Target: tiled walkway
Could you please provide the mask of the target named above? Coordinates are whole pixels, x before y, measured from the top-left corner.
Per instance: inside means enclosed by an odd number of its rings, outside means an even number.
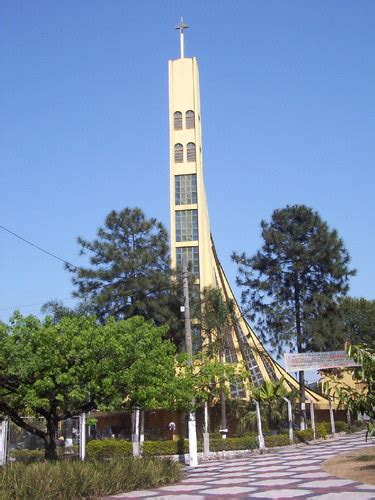
[[[155,500],[172,500],[176,497],[180,500],[212,500],[222,498],[232,498],[241,499],[246,498],[269,499],[304,498],[325,500],[375,500],[375,486],[368,485],[350,480],[337,478],[323,471],[321,465],[326,459],[335,455],[365,447],[364,434],[360,433],[297,448],[285,448],[268,454],[256,455],[246,458],[234,459],[203,464],[196,468],[187,470],[184,480],[177,484],[147,491],[136,491],[109,498],[147,498]]]

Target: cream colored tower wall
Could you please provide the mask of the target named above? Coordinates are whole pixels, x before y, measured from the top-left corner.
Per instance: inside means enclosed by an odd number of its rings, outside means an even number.
[[[298,388],[298,382],[273,360],[244,318],[217,257],[211,238],[203,171],[202,154],[202,142],[199,79],[199,73],[196,58],[181,58],[169,62],[169,119],[170,141],[170,203],[171,253],[172,267],[176,267],[176,249],[186,247],[199,247],[199,286],[201,291],[206,287],[212,285],[220,287],[225,297],[235,303],[236,324],[230,332],[230,337],[237,361],[245,364],[254,380],[262,381],[272,378],[283,378],[287,386]],[[197,210],[198,218],[198,240],[176,242],[176,211]],[[195,174],[197,182],[197,203],[186,205],[175,205],[175,176]],[[328,408],[328,403],[326,398],[306,388],[307,395],[314,401],[318,408]],[[191,142],[196,145],[196,161],[187,161],[186,146]],[[182,144],[184,152],[183,161],[175,163],[174,148],[175,144]],[[186,128],[185,111],[193,111],[195,115],[195,128]],[[182,112],[182,129],[175,131],[174,122],[174,112]],[[246,389],[246,399],[251,398],[250,392]]]
[[[176,247],[199,246],[199,282],[201,291],[204,287],[214,284],[214,274],[210,250],[210,229],[203,173],[202,152],[201,115],[200,107],[199,72],[196,58],[182,58],[175,60],[169,61],[169,119],[170,141],[170,206],[171,252],[172,266],[176,267]],[[176,234],[175,213],[179,210],[189,210],[195,208],[198,212],[198,241],[176,242]],[[196,174],[197,184],[197,203],[192,205],[175,205],[175,175]],[[174,152],[174,144],[182,144],[184,148],[184,162],[175,164]],[[192,141],[196,146],[196,161],[186,161],[186,145]],[[185,113],[190,110],[195,113],[195,128],[187,129],[185,125]],[[181,112],[183,119],[183,127],[180,131],[174,129],[174,112]]]

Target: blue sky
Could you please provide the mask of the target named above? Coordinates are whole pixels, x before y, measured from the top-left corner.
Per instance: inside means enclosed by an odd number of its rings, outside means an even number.
[[[110,209],[139,206],[148,214],[169,224],[167,59],[178,57],[178,35],[174,28],[182,14],[190,27],[186,33],[186,56],[196,56],[200,65],[205,174],[212,229],[221,261],[233,285],[236,270],[229,257],[232,250],[254,253],[260,245],[260,219],[269,219],[273,209],[300,202],[313,207],[343,238],[359,274],[351,281],[351,295],[372,298],[375,281],[374,183],[375,105],[374,32],[375,2],[336,0],[325,2],[225,0],[186,1],[64,0],[1,0],[0,7],[1,25],[0,134],[1,224],[67,260],[80,265],[76,236],[92,237]],[[25,313],[38,313],[41,305],[51,298],[63,299],[72,306],[70,277],[59,262],[0,231],[1,290],[0,295],[0,319],[7,320],[15,306]]]

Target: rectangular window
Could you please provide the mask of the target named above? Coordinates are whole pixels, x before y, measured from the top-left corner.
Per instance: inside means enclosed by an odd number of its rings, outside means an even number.
[[[193,204],[197,203],[197,185],[196,174],[189,175],[175,175],[175,201],[176,205]]]
[[[181,268],[183,263],[183,258],[185,258],[189,267],[189,268],[195,277],[199,277],[199,247],[181,247],[176,249],[176,261],[177,267]]]
[[[176,211],[175,215],[176,225],[176,242],[190,241],[194,241],[198,240],[198,212],[195,208],[195,210],[182,210]]]
[[[201,334],[199,326],[195,325],[193,325],[192,328],[192,340],[193,354],[197,354],[201,349]]]

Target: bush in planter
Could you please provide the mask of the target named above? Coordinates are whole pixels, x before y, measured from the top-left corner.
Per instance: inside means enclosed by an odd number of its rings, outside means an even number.
[[[216,452],[223,451],[248,450],[258,448],[258,443],[257,438],[251,435],[246,437],[246,436],[239,438],[214,439],[210,440],[210,451]]]
[[[266,447],[270,447],[285,446],[290,444],[289,435],[287,434],[279,434],[275,435],[271,435],[265,436],[265,443]]]
[[[323,438],[325,439],[331,432],[331,426],[329,422],[321,422],[317,424],[316,425],[316,429],[318,436]]]
[[[342,421],[336,421],[335,424],[335,428],[336,432],[347,432],[348,430],[348,424],[346,422]]]
[[[305,442],[308,441],[313,440],[314,436],[313,435],[313,430],[311,429],[306,429],[304,430],[300,430],[295,432],[295,435],[297,439],[301,442]]]
[[[143,452],[144,456],[172,455],[180,454],[184,454],[189,452],[189,444],[188,440],[181,439],[177,441],[168,440],[160,441],[145,441],[143,445]]]
[[[117,457],[132,456],[132,446],[131,442],[123,440],[109,439],[104,439],[102,440],[92,440],[87,443],[86,448],[86,455],[88,459],[97,460],[102,460]]]

